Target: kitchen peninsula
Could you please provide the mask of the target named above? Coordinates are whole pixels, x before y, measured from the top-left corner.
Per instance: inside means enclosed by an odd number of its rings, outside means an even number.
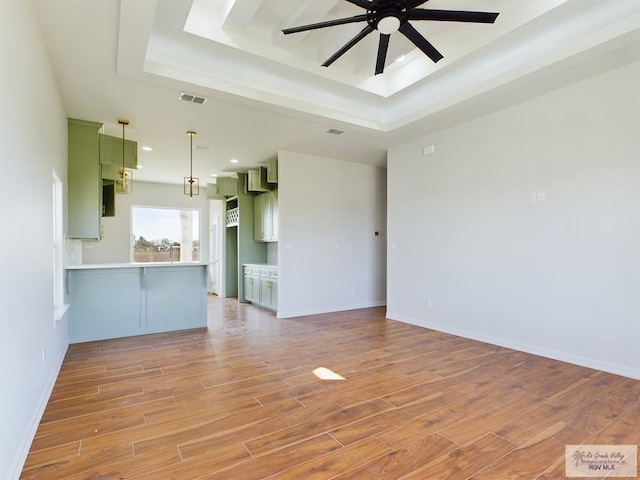
[[[74,343],[194,328],[207,327],[206,291],[207,263],[113,263],[109,264],[85,264],[68,266],[66,270],[67,291],[69,308],[69,341]]]

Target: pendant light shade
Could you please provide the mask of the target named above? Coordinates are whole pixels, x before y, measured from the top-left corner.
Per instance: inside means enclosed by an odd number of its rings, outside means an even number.
[[[187,131],[187,133],[190,137],[190,177],[184,177],[184,194],[192,197],[195,195],[199,195],[199,177],[193,177],[193,137],[197,133],[194,131]]]
[[[126,167],[125,158],[125,127],[129,124],[129,120],[119,119],[118,123],[122,125],[122,165],[115,168],[115,194],[133,194],[133,170]]]

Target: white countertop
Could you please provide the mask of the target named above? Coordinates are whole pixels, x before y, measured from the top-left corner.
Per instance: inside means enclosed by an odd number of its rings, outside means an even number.
[[[163,262],[140,262],[138,263],[117,263],[95,264],[86,264],[70,265],[65,267],[66,270],[100,269],[130,268],[157,267],[176,267],[199,266],[207,266],[208,262],[203,262],[181,263],[177,262],[173,263]]]

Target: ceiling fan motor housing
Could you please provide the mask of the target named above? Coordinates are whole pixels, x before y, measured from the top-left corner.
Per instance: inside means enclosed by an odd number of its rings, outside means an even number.
[[[376,2],[372,2],[372,6],[367,11],[367,21],[370,26],[376,29],[381,33],[387,35],[395,32],[403,24],[408,21],[409,13],[404,1],[394,0],[380,0]]]

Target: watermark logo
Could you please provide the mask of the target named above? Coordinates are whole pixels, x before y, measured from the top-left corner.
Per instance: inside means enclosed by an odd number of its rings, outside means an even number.
[[[605,478],[621,477],[634,478],[638,476],[637,461],[637,445],[566,445],[565,452],[565,469],[566,477],[594,477]]]

